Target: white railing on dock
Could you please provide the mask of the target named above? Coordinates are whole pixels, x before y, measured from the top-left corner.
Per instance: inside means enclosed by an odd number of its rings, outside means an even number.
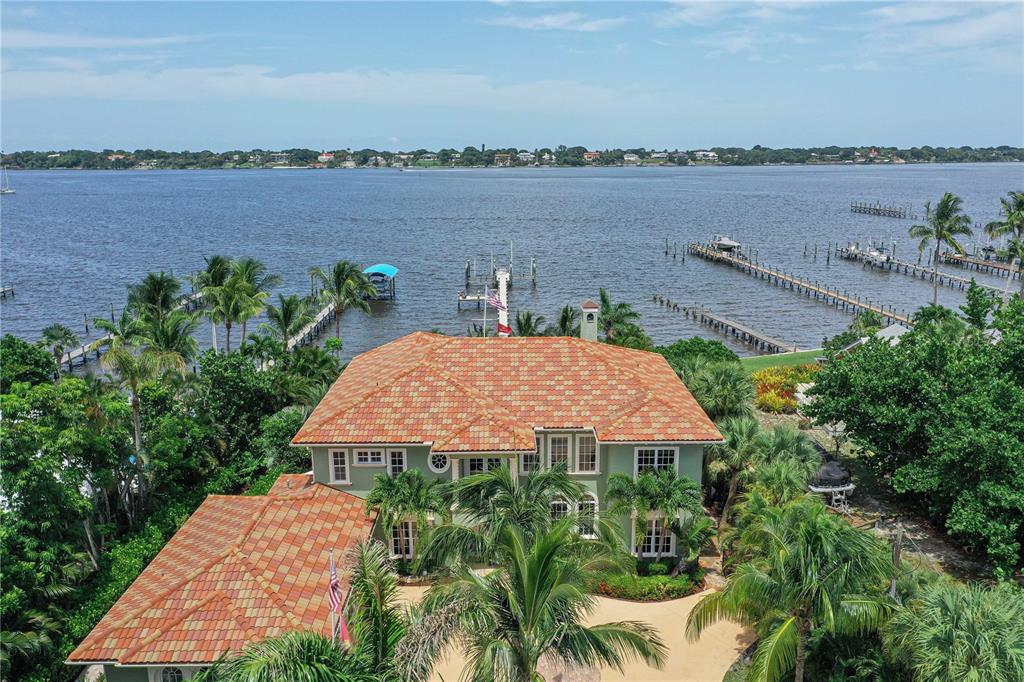
[[[334,308],[333,304],[329,304],[319,311],[312,321],[302,328],[293,338],[289,339],[286,350],[290,351],[293,347],[304,345],[314,339],[326,325],[334,316]]]

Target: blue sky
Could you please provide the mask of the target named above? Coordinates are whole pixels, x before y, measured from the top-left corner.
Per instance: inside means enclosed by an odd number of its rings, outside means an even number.
[[[2,3],[2,149],[99,148],[231,149],[304,147],[405,149],[476,145],[534,147],[576,143],[590,147],[698,148],[711,146],[914,145],[1024,145],[1024,4],[1017,2],[686,2],[668,3],[468,2],[274,3],[268,2]]]

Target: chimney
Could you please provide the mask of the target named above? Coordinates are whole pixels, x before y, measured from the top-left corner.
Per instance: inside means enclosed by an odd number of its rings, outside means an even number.
[[[599,306],[593,301],[588,299],[581,304],[580,337],[585,340],[592,341],[597,341]]]

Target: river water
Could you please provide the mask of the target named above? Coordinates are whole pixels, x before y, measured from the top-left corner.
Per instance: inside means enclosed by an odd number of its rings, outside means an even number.
[[[850,324],[850,315],[720,265],[682,256],[684,244],[725,233],[757,250],[761,261],[881,303],[911,310],[930,301],[931,284],[899,273],[864,270],[860,265],[824,257],[828,243],[877,240],[896,244],[896,257],[917,260],[916,245],[905,236],[912,221],[850,213],[851,200],[910,206],[920,216],[925,200],[937,201],[945,190],[960,195],[976,224],[997,218],[1000,195],[1024,188],[1024,164],[957,164],[953,165],[568,169],[345,170],[133,171],[27,171],[8,174],[16,193],[0,200],[0,281],[17,292],[0,305],[1,331],[35,339],[46,324],[62,322],[86,339],[83,319],[106,315],[123,305],[127,286],[158,269],[184,276],[202,268],[204,255],[256,256],[284,278],[284,293],[308,293],[308,269],[344,258],[366,264],[387,262],[399,267],[396,301],[375,305],[372,316],[349,311],[342,321],[346,357],[420,328],[463,334],[482,313],[475,308],[455,310],[467,259],[485,269],[491,253],[506,261],[511,240],[517,269],[524,272],[532,255],[538,262],[537,286],[517,282],[509,298],[512,310],[527,309],[553,320],[561,306],[596,297],[600,286],[644,315],[641,323],[658,344],[693,335],[722,338],[652,301],[655,293],[687,305],[696,303],[801,347],[812,348]],[[942,287],[939,302],[954,307],[963,303],[963,292]],[[679,245],[679,259],[663,255],[665,238]],[[200,343],[208,345],[209,324],[200,325]],[[998,279],[978,273],[979,281],[1001,285]],[[980,232],[968,244],[987,244]]]

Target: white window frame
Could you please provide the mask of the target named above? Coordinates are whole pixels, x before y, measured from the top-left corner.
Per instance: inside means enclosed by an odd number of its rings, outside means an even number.
[[[181,671],[183,680],[190,680],[197,674],[208,666],[192,666],[170,664],[150,667],[146,668],[148,682],[162,682],[162,676],[165,668],[176,668]]]
[[[668,558],[676,556],[676,539],[674,534],[663,525],[664,517],[660,514],[653,514],[648,517],[648,527],[653,523],[658,523],[662,524],[663,532],[667,530],[669,538],[669,550],[661,553],[661,558]],[[635,523],[631,523],[631,542],[633,555],[642,558],[658,558],[657,552],[645,552],[642,543],[638,546],[636,539],[636,530]],[[644,540],[648,534],[645,530]]]
[[[505,464],[507,457],[495,456],[482,456],[464,457],[460,459],[466,462],[466,471],[465,476],[488,472],[495,468],[498,468]],[[483,464],[482,470],[475,472],[470,471],[470,462],[474,460],[481,460]],[[493,467],[492,462],[497,462]]]
[[[407,451],[404,449],[389,449],[386,451],[387,467],[389,476],[393,478],[402,473],[408,469],[408,462]],[[392,455],[399,454],[401,457],[401,469],[396,473],[393,469]]]
[[[412,559],[415,555],[415,550],[417,539],[417,525],[415,520],[406,519],[391,527],[389,550],[391,559]],[[400,535],[396,535],[396,529],[400,526],[407,526],[407,537],[408,544],[406,553],[395,552],[396,547],[400,540]]]
[[[672,451],[673,455],[673,464],[672,469],[678,474],[679,460],[679,446],[642,445],[634,448],[634,464],[633,471],[634,477],[638,476],[640,472],[639,461],[639,454],[641,450],[653,450],[655,453],[655,461],[654,470],[656,471],[665,468],[670,468],[660,465],[660,459],[664,451]]]
[[[592,539],[597,537],[597,527],[599,516],[599,504],[597,495],[593,492],[587,491],[581,499],[577,503],[577,514],[581,519],[583,513],[581,507],[585,504],[593,504],[593,533],[587,534],[580,532],[581,537]],[[578,531],[580,530],[578,526]]]
[[[566,517],[571,513],[571,505],[566,501],[562,499],[553,499],[549,505],[549,511],[551,514],[552,521],[556,522],[560,521]],[[554,511],[556,506],[561,510],[560,515],[556,517]]]
[[[336,485],[351,485],[351,458],[349,449],[329,449],[328,453],[329,483]],[[343,455],[345,466],[345,479],[339,479],[336,477],[335,456],[337,454]]]
[[[596,475],[601,473],[600,458],[600,446],[595,435],[584,433],[576,434],[576,443],[575,452],[576,462],[572,473],[583,475]],[[594,446],[594,469],[590,470],[580,468],[579,459],[581,450],[580,445],[580,441],[585,438],[589,438],[593,440]]]
[[[543,447],[543,437],[537,434],[535,441],[536,453],[531,453],[525,452],[520,455],[519,470],[520,475],[527,475],[533,472],[542,471],[544,462]],[[532,467],[527,464],[527,458],[533,458],[534,463]]]
[[[446,472],[451,468],[452,458],[446,453],[432,452],[427,454],[427,461],[429,469],[434,473],[438,474],[442,474]],[[434,456],[443,456],[446,463],[444,467],[439,469],[434,466],[433,459]]]
[[[564,439],[566,443],[566,453],[565,458],[566,470],[571,473],[573,470],[573,434],[569,433],[556,433],[547,435],[546,452],[546,466],[550,469],[554,467],[551,457],[553,449],[552,442],[556,439]]]
[[[386,448],[380,448],[374,447],[368,448],[364,447],[362,448],[353,448],[352,463],[354,467],[387,467],[388,463],[386,457]],[[380,461],[375,461],[359,462],[359,456],[363,453],[369,455],[373,453],[380,453]]]

